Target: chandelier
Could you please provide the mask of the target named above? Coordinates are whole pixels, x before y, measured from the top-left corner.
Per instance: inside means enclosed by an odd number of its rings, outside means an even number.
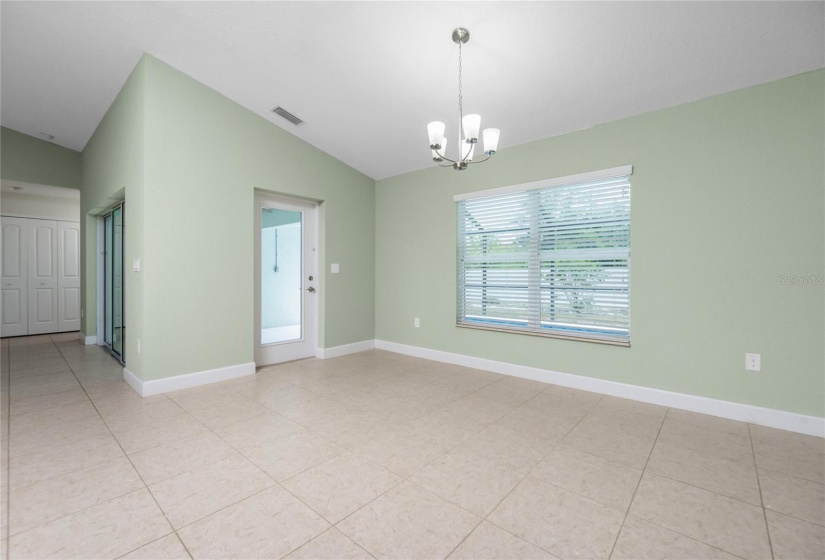
[[[473,163],[480,163],[486,161],[496,153],[501,130],[494,128],[483,129],[484,159],[473,160],[475,149],[477,143],[481,117],[477,114],[463,115],[462,83],[462,44],[469,42],[470,32],[464,28],[456,28],[452,34],[452,40],[459,46],[458,105],[459,114],[458,129],[458,156],[456,160],[446,157],[447,140],[445,136],[445,123],[438,121],[430,122],[427,126],[433,160],[443,167],[452,167],[456,170],[463,170]]]

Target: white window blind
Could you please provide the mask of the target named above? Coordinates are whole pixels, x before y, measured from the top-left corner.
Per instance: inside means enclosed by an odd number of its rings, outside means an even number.
[[[458,226],[457,245],[457,325],[629,345],[630,177],[630,166],[543,183],[533,183],[521,190],[513,187],[457,197]]]

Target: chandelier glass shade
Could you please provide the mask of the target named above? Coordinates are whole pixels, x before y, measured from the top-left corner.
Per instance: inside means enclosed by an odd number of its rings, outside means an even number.
[[[427,125],[429,142],[433,160],[443,167],[451,167],[456,170],[463,170],[473,163],[480,163],[486,161],[496,153],[500,135],[500,130],[496,128],[488,128],[483,130],[482,135],[485,158],[474,161],[476,145],[479,141],[479,136],[481,117],[477,114],[463,115],[462,80],[462,45],[468,42],[470,34],[466,28],[456,28],[452,34],[452,39],[459,47],[458,102],[458,130],[457,155],[455,160],[446,156],[447,143],[445,123],[438,121],[431,122]]]

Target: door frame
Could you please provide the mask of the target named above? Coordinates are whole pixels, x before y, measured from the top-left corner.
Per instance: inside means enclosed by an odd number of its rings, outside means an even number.
[[[253,246],[253,292],[254,321],[253,328],[253,357],[258,367],[316,356],[318,352],[320,306],[319,302],[320,292],[324,288],[319,263],[320,202],[256,189],[254,193]],[[265,203],[297,207],[299,211],[310,214],[313,222],[311,232],[314,239],[314,247],[308,252],[302,246],[302,252],[312,254],[308,260],[302,254],[302,260],[307,261],[302,272],[302,300],[305,304],[303,309],[304,317],[311,317],[313,325],[310,333],[306,326],[307,320],[303,321],[302,329],[304,341],[308,342],[310,346],[309,353],[284,351],[283,359],[269,363],[257,363],[258,349],[261,345],[261,262],[260,258],[261,248],[261,209]],[[313,284],[317,288],[311,298],[304,293],[307,286],[307,268],[314,270]],[[266,345],[270,347],[282,346],[285,350],[292,342],[288,341]]]
[[[105,209],[97,215],[97,259],[97,289],[96,293],[97,307],[97,326],[96,343],[121,364],[125,366],[125,293],[126,289],[125,248],[125,200],[121,200]],[[118,355],[105,340],[106,321],[105,310],[105,218],[113,213],[119,206],[121,210],[121,241],[123,246],[121,250],[121,298],[122,302],[121,309],[121,351]]]

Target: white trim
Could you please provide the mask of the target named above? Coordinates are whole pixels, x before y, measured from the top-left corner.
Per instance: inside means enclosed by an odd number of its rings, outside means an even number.
[[[825,438],[825,418],[806,415],[698,396],[639,386],[624,383],[559,372],[413,346],[382,340],[375,340],[375,348],[422,358],[470,367],[538,381],[680,409]]]
[[[58,215],[36,215],[14,212],[4,212],[1,217],[12,217],[32,219],[36,219],[48,221],[61,221],[73,223],[80,223],[75,220],[68,220]]]
[[[141,396],[149,396],[144,393],[144,382],[131,371],[124,367],[123,370],[123,380],[136,392]]]
[[[123,372],[123,379],[128,384],[139,394],[144,397],[198,386],[237,378],[255,374],[255,362],[251,362],[230,366],[153,380],[143,381],[132,372],[124,367]]]
[[[97,336],[89,336],[85,335],[81,330],[79,333],[79,338],[85,346],[86,345],[93,345],[97,344]]]
[[[328,348],[316,348],[315,357],[322,359],[327,359],[364,351],[375,349],[375,340],[367,340],[359,342]]]
[[[633,171],[632,164],[618,167],[548,179],[533,182],[507,186],[472,192],[454,195],[453,200],[457,202],[464,200],[511,193],[520,192],[541,188],[546,188],[575,183],[632,175]]]

